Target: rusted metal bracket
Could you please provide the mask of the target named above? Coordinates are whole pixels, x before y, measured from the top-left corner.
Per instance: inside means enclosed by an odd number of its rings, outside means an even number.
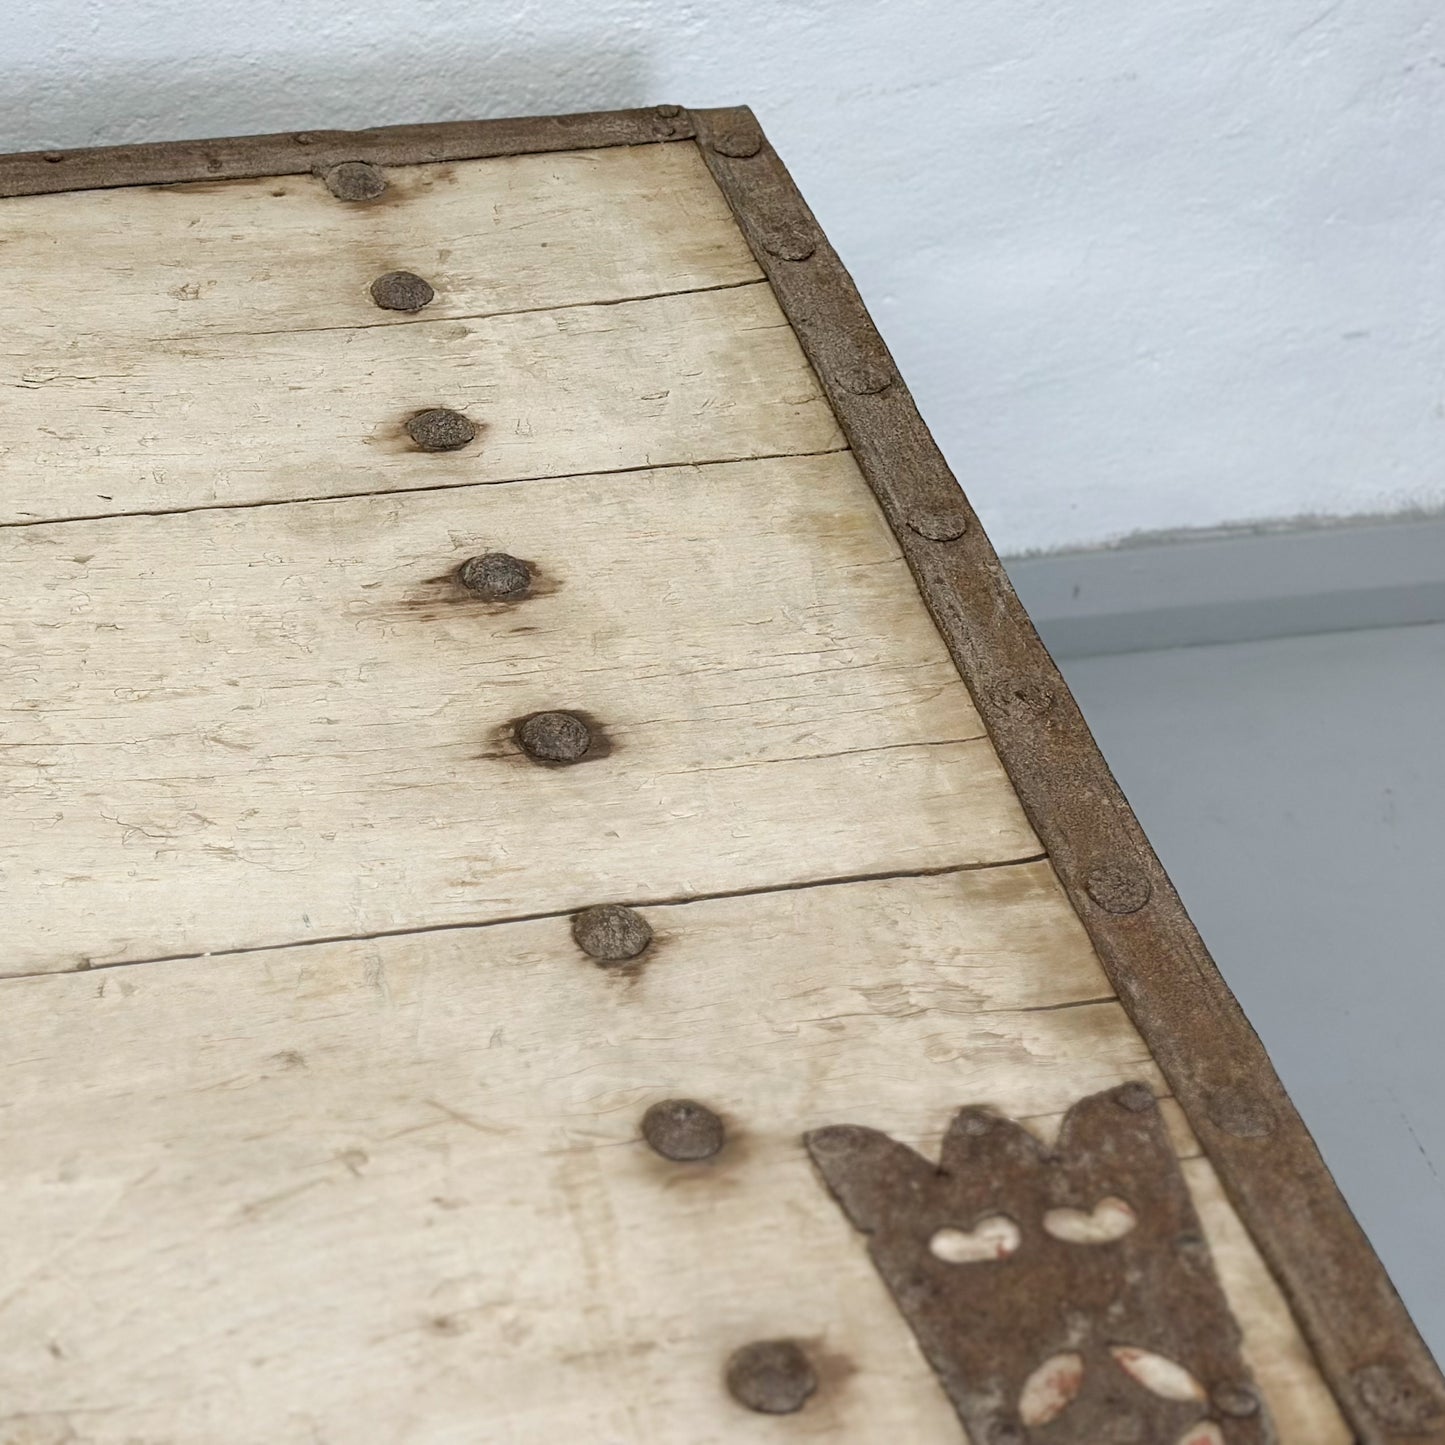
[[[1021,1126],[980,1108],[963,1108],[950,1125],[937,1166],[878,1131],[849,1125],[820,1129],[805,1137],[814,1163],[852,1223],[869,1237],[869,1252],[973,1439],[981,1445],[1101,1445],[1272,1445],[1277,1438],[1240,1354],[1240,1331],[1223,1295],[1183,1176],[1150,1089],[1132,1084],[1084,1099],[1069,1111],[1053,1153]]]

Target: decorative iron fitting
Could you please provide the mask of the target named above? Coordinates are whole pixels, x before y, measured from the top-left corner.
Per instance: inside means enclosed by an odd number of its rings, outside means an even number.
[[[870,1255],[925,1352],[972,1440],[984,1445],[1060,1445],[1103,1440],[1147,1445],[1273,1445],[1276,1435],[1240,1353],[1240,1331],[1223,1295],[1172,1145],[1150,1091],[1139,1083],[1084,1098],[1070,1109],[1053,1153],[1021,1126],[981,1108],[964,1108],[953,1118],[937,1165],[880,1132],[855,1126],[822,1128],[804,1139],[815,1164],[850,1221],[869,1238]]]

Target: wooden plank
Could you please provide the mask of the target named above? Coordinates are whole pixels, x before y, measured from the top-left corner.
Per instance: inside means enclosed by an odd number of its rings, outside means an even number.
[[[377,204],[339,202],[314,175],[26,197],[0,202],[0,266],[22,282],[7,294],[5,349],[18,355],[31,350],[87,355],[96,344],[109,341],[408,324],[418,317],[377,307],[367,290],[378,275],[403,268],[425,277],[438,293],[420,317],[460,318],[619,300],[755,281],[762,275],[694,144],[557,153],[395,168],[387,172],[388,189]]]
[[[212,336],[76,350],[59,340],[48,350],[24,349],[4,362],[12,381],[0,450],[0,521],[27,521],[391,491],[824,450],[842,445],[836,422],[766,284],[639,301],[514,314],[478,320],[428,320],[334,331]],[[439,405],[466,413],[484,428],[475,443],[459,451],[422,453],[403,429],[416,412]]]
[[[9,709],[0,755],[9,807],[0,845],[8,929],[3,971],[13,973],[553,912],[609,899],[660,899],[858,875],[1008,861],[1040,851],[850,456],[839,455],[327,502],[7,529],[0,544],[12,604],[1,627]],[[579,708],[599,720],[613,752],[569,769],[539,767],[518,752],[508,722],[548,708]],[[538,596],[514,605],[481,603],[452,579],[462,560],[491,548],[529,559],[538,569]]]
[[[1079,1096],[1139,1076],[1158,1089],[1159,1075],[1116,1002],[1046,863],[943,876],[875,881],[650,909],[659,943],[632,977],[605,972],[581,956],[563,918],[42,979],[0,984],[10,1037],[0,1097],[7,1188],[0,1192],[0,1419],[96,1445],[160,1439],[221,1445],[342,1439],[547,1445],[560,1439],[675,1445],[778,1440],[781,1423],[738,1410],[719,1387],[722,1360],[745,1341],[787,1334],[807,1341],[824,1366],[820,1396],[786,1426],[788,1438],[953,1445],[961,1430],[855,1236],[807,1164],[800,1133],[831,1122],[867,1123],[932,1151],[959,1104],[985,1101],[1017,1116],[1059,1112]],[[684,1094],[707,1101],[729,1119],[730,1143],[715,1165],[666,1165],[636,1141],[637,1121],[650,1102]],[[1293,1410],[1317,1407],[1320,1385],[1299,1350],[1282,1351],[1268,1383],[1286,1442],[1331,1442],[1295,1429]],[[1234,1300],[1248,1322],[1254,1295]]]
[[[1284,1445],[1353,1445],[1356,1438],[1320,1377],[1315,1359],[1301,1335],[1278,1286],[1223,1191],[1222,1185],[1206,1157],[1185,1160],[1183,1167],[1221,1278],[1233,1302],[1244,1333],[1243,1353],[1272,1406]]]

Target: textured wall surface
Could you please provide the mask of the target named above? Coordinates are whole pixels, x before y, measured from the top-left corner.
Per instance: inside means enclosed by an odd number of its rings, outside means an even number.
[[[1445,19],[1436,0],[1175,0],[1151,7],[1132,0],[667,0],[408,0],[10,0],[0,54],[0,150],[631,105],[753,103],[850,265],[954,464],[1003,550],[1083,545],[1150,530],[1445,505]]]

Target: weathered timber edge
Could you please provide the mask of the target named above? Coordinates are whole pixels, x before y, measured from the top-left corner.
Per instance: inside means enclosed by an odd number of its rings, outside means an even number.
[[[702,152],[826,390],[858,462],[892,527],[934,620],[966,682],[1013,784],[1122,1001],[1153,1052],[1230,1197],[1280,1284],[1361,1445],[1445,1444],[1445,1382],[1378,1258],[1358,1225],[1250,1024],[1215,966],[910,395],[847,272],[749,109],[691,111]]]

